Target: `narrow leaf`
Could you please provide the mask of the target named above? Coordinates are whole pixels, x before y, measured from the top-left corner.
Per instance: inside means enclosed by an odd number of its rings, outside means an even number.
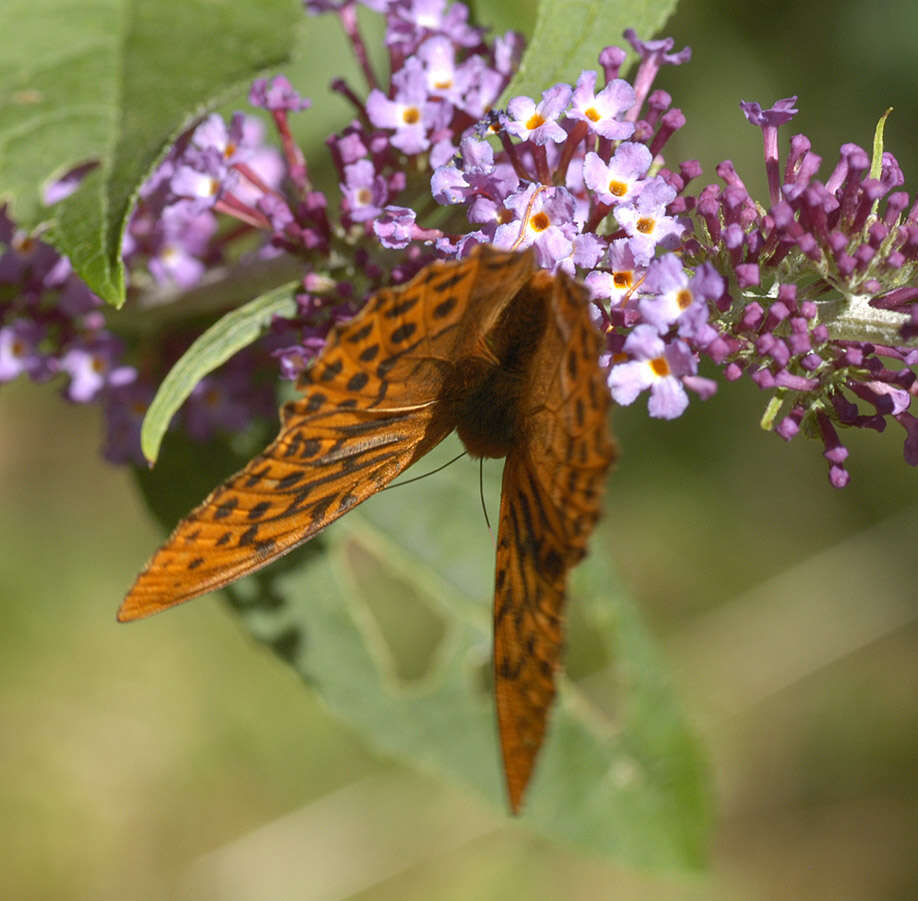
[[[203,377],[215,369],[237,352],[255,341],[269,326],[274,316],[291,317],[296,313],[295,291],[299,288],[299,282],[291,282],[269,292],[222,317],[196,340],[173,367],[160,386],[145,416],[141,432],[141,445],[145,458],[152,464],[157,458],[161,442],[173,416]]]

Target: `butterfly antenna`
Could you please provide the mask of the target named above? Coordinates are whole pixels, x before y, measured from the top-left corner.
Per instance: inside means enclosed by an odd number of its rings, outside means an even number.
[[[464,451],[433,470],[423,474],[395,483],[386,486],[382,491],[397,487],[401,487],[435,474],[456,462],[468,453]]]
[[[479,479],[480,497],[485,520],[489,533],[492,533],[491,525],[489,520],[483,488],[483,467],[484,457],[480,458]]]

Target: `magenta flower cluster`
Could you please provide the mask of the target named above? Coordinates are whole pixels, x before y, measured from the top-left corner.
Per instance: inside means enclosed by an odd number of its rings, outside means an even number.
[[[297,317],[278,321],[264,340],[201,383],[181,422],[195,438],[238,427],[272,403],[250,372],[273,358],[284,377],[293,378],[321,351],[329,328],[379,287],[404,280],[435,258],[461,258],[480,242],[511,251],[532,247],[541,267],[574,275],[590,289],[594,319],[606,337],[601,361],[614,402],[626,406],[646,395],[650,416],[673,419],[686,411],[690,393],[710,398],[718,371],[728,382],[746,375],[771,396],[762,422],[787,441],[801,430],[822,440],[833,486],[849,479],[838,426],[883,429],[890,420],[905,429],[905,461],[918,465],[918,420],[908,411],[916,390],[918,287],[914,287],[918,213],[901,187],[905,180],[891,153],[877,163],[856,145],[843,145],[839,161],[824,183],[817,178],[821,161],[803,135],[794,136],[782,168],[777,129],[794,117],[794,97],[763,110],[755,103],[740,104],[748,120],[763,130],[769,205],[756,204],[729,161],[716,168],[721,182],[694,189],[702,169],[694,160],[667,167],[662,152],[686,117],[654,83],[661,66],[688,63],[689,49],[673,53],[673,40],[642,41],[630,30],[624,34],[639,59],[632,83],[620,77],[626,51],[610,46],[574,82],[547,86],[539,98],[518,96],[497,107],[523,52],[522,38],[512,32],[492,39],[470,22],[467,6],[442,0],[363,0],[385,16],[389,82],[375,73],[358,24],[355,0],[306,0],[307,12],[337,15],[366,83],[363,91],[337,78],[330,86],[353,105],[354,120],[326,141],[338,176],[339,196],[330,199],[314,185],[306,159],[290,133],[289,116],[311,106],[282,76],[254,83],[249,100],[271,117],[281,151],[265,146],[260,122],[237,113],[229,124],[211,115],[182,138],[143,189],[123,246],[134,294],[151,281],[168,293],[196,286],[212,268],[289,254],[305,262]],[[64,370],[72,400],[105,400],[111,459],[135,455],[140,418],[155,383],[189,339],[178,337],[134,349],[146,363],[139,373],[120,364],[120,346],[104,328],[96,300],[66,301],[58,273],[49,287],[61,300],[54,325],[34,301],[0,307],[0,381],[23,371],[42,379]],[[885,341],[866,341],[862,324],[879,318]],[[16,259],[21,256],[10,224],[1,236]]]

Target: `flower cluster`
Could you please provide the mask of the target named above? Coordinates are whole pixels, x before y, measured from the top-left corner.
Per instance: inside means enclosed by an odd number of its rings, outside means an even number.
[[[124,344],[107,329],[102,309],[103,304],[74,273],[67,259],[59,255],[50,245],[15,228],[4,209],[0,208],[0,384],[23,374],[40,383],[59,375],[65,375],[64,397],[75,403],[102,402],[119,408],[125,406],[133,390],[137,370],[122,363]],[[113,447],[109,459],[122,460],[117,450]]]
[[[305,0],[306,12],[334,14],[347,35],[366,84],[362,91],[338,78],[330,86],[354,106],[354,120],[326,141],[340,183],[336,198],[315,188],[306,158],[292,137],[289,117],[311,106],[282,76],[254,83],[249,101],[271,117],[281,152],[265,146],[260,123],[238,113],[229,124],[211,115],[182,137],[143,189],[123,246],[136,302],[150,283],[179,292],[199,284],[209,270],[290,254],[306,268],[295,318],[277,321],[261,343],[207,379],[188,402],[182,424],[196,438],[236,427],[271,404],[250,373],[273,362],[292,379],[320,352],[331,325],[358,310],[365,297],[384,285],[401,282],[435,258],[461,258],[482,242],[508,251],[532,247],[540,266],[576,277],[590,290],[594,320],[606,338],[602,358],[612,399],[628,406],[646,391],[650,416],[673,419],[686,411],[690,392],[708,399],[717,383],[699,374],[701,365],[731,381],[747,375],[771,396],[762,422],[787,441],[801,430],[822,439],[833,486],[849,480],[837,426],[883,429],[890,418],[904,429],[906,462],[918,465],[918,420],[908,411],[916,389],[918,314],[915,261],[918,244],[918,212],[901,189],[904,178],[891,153],[876,161],[854,144],[843,145],[838,163],[824,182],[817,179],[820,161],[803,135],[794,136],[782,171],[776,132],[796,113],[792,97],[764,111],[755,103],[740,104],[748,120],[763,130],[770,205],[756,204],[729,161],[716,167],[721,183],[694,188],[703,173],[695,160],[667,166],[663,156],[668,140],[687,121],[668,93],[653,87],[661,66],[687,63],[691,51],[673,52],[673,40],[641,41],[631,29],[624,34],[639,59],[632,83],[621,77],[626,51],[610,45],[574,82],[547,86],[540,98],[518,96],[496,108],[523,54],[522,38],[512,32],[492,39],[470,23],[467,6],[442,0],[362,0],[385,17],[389,82],[374,72],[358,25],[355,0]],[[97,300],[71,300],[54,265],[43,265],[69,326],[42,320],[32,300],[0,308],[0,380],[24,371],[43,379],[60,370],[71,374],[68,393],[76,401],[104,397],[109,424],[109,457],[126,458],[154,384],[191,336],[138,347],[142,376],[118,364],[117,342],[103,329]],[[36,351],[53,334],[56,351]],[[95,355],[80,369],[79,351]]]
[[[844,463],[848,455],[835,425],[883,430],[889,417],[905,430],[904,456],[909,465],[918,465],[918,420],[907,411],[918,389],[914,368],[918,362],[918,348],[906,346],[915,333],[918,292],[918,208],[903,191],[895,191],[905,181],[895,157],[887,152],[873,165],[868,154],[855,144],[842,145],[839,161],[824,184],[816,177],[821,163],[803,134],[792,137],[782,177],[779,166],[777,128],[795,115],[795,98],[788,98],[763,111],[757,103],[740,104],[749,122],[762,128],[771,205],[767,211],[755,203],[730,163],[717,167],[725,186],[709,185],[687,203],[694,208],[697,226],[684,248],[686,261],[711,261],[728,276],[730,290],[717,302],[718,337],[705,350],[731,381],[747,372],[760,388],[774,393],[763,423],[788,441],[803,428],[823,440],[831,484],[842,488],[850,479]],[[864,340],[865,331],[884,339]]]
[[[614,401],[628,405],[649,388],[649,412],[665,419],[681,415],[688,403],[687,387],[706,398],[714,391],[714,383],[697,375],[699,352],[717,336],[708,322],[708,301],[716,301],[724,291],[724,281],[711,266],[702,264],[689,273],[676,253],[689,226],[670,211],[686,181],[662,170],[654,160],[685,118],[663,91],[648,92],[662,63],[679,64],[690,58],[687,50],[671,54],[672,41],[641,42],[631,30],[626,35],[641,59],[634,86],[617,76],[626,54],[620,48],[608,47],[600,56],[604,82],[599,88],[597,71],[585,70],[574,85],[557,84],[545,90],[539,102],[527,97],[512,98],[506,112],[495,112],[473,132],[464,136],[454,157],[434,170],[430,190],[439,204],[462,206],[466,221],[456,221],[457,232],[443,234],[435,243],[442,254],[463,256],[473,244],[487,242],[506,251],[534,247],[540,266],[553,271],[560,269],[583,280],[593,295],[595,319],[608,336],[603,362],[609,369],[609,387]],[[494,135],[501,143],[497,153],[489,140]]]

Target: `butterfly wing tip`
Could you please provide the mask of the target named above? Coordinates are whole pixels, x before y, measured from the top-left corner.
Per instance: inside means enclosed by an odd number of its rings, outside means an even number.
[[[122,602],[116,614],[116,621],[120,623],[126,623],[146,618],[164,608],[154,603],[145,602],[142,598],[136,598],[133,591],[130,591]]]
[[[130,607],[126,599],[119,608],[116,614],[116,621],[120,623],[125,623],[133,621],[137,619],[142,618],[142,614]]]
[[[522,812],[524,804],[524,800],[529,782],[529,774],[522,775],[510,769],[505,768],[505,781],[507,801],[511,815],[518,818]]]

